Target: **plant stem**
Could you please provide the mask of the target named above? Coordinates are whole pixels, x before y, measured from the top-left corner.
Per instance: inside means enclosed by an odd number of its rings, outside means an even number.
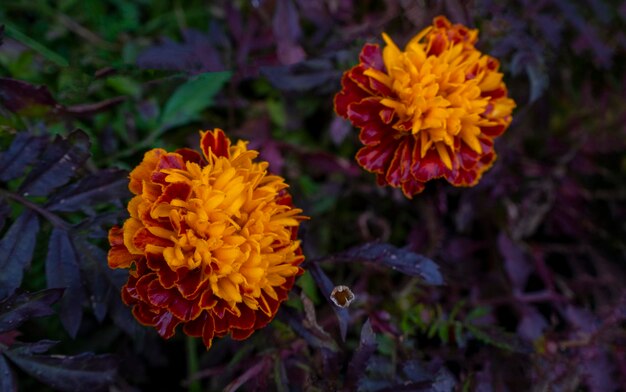
[[[199,379],[194,379],[199,370],[196,340],[194,337],[188,336],[186,338],[187,364],[187,375],[189,382],[189,386],[188,388],[189,392],[201,392],[201,384]]]

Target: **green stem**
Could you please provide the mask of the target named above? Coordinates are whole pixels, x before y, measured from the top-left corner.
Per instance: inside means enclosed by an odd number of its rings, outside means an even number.
[[[198,360],[196,341],[194,337],[187,336],[186,339],[187,363],[187,374],[189,382],[189,392],[202,392],[200,380],[194,378],[197,373],[199,369]]]

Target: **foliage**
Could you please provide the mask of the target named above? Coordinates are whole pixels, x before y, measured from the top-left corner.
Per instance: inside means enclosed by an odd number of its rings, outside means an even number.
[[[516,0],[504,3],[490,0],[366,1],[303,0],[184,2],[81,1],[1,2],[0,11],[0,390],[298,390],[437,390],[617,390],[626,383],[626,299],[625,282],[626,234],[626,109],[625,37],[626,7],[623,1]],[[198,129],[224,128],[232,139],[246,139],[288,184],[296,205],[312,218],[300,229],[306,271],[272,323],[242,342],[221,338],[206,352],[180,334],[167,341],[137,323],[119,297],[124,276],[106,266],[107,230],[125,219],[125,204],[129,198],[127,174],[150,148],[174,149],[195,145]],[[333,99],[344,71],[358,63],[358,53],[366,42],[380,44],[383,30],[401,46],[439,15],[480,30],[480,51],[499,59],[509,94],[518,103],[510,129],[496,141],[497,161],[475,188],[454,188],[443,182],[430,183],[422,193],[409,201],[396,189],[382,188],[353,161],[359,145],[356,130],[333,113]],[[357,297],[348,308],[336,307],[328,297],[336,285],[347,285]]]

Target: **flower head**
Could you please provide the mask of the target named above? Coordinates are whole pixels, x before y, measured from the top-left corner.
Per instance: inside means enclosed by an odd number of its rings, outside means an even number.
[[[224,336],[229,332],[234,339],[245,339],[255,330],[264,326],[274,317],[281,302],[285,300],[296,276],[303,272],[299,266],[304,258],[296,237],[302,210],[293,207],[283,178],[267,173],[268,162],[255,162],[258,152],[247,149],[245,141],[232,145],[221,129],[201,133],[202,155],[191,149],[180,149],[171,154],[161,149],[148,150],[143,160],[130,174],[129,189],[136,195],[128,204],[129,218],[121,228],[115,227],[109,231],[110,250],[107,258],[110,268],[129,268],[129,278],[122,290],[122,297],[140,323],[155,327],[161,336],[168,338],[174,335],[176,327],[181,324],[186,335],[201,337],[208,349],[214,336]]]
[[[478,32],[458,24],[453,25],[444,17],[440,16],[434,19],[433,25],[423,30],[408,43],[404,51],[400,50],[387,35],[383,34],[386,47],[381,51],[378,45],[366,44],[360,53],[360,63],[345,73],[342,79],[342,89],[335,97],[335,111],[361,129],[359,137],[364,146],[358,152],[356,158],[359,164],[367,170],[377,174],[378,184],[399,187],[408,198],[424,190],[426,181],[442,177],[455,186],[471,186],[476,184],[484,171],[492,165],[496,157],[493,146],[495,137],[501,135],[510,124],[514,101],[508,97],[507,89],[498,70],[499,62],[491,56],[483,54],[475,48]]]

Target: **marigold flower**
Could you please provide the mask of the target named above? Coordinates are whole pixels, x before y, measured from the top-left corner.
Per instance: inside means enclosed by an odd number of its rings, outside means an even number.
[[[267,173],[268,162],[253,162],[259,152],[247,149],[245,141],[232,145],[222,130],[201,132],[201,154],[191,149],[182,149],[169,153],[162,149],[154,149],[146,153],[143,160],[130,174],[129,189],[136,195],[128,204],[129,218],[122,227],[113,227],[109,233],[110,249],[108,259],[109,267],[129,269],[129,278],[122,290],[122,300],[132,307],[132,312],[140,323],[154,327],[163,338],[171,338],[180,323],[187,335],[201,338],[208,349],[214,337],[230,333],[233,339],[243,340],[272,320],[294,283],[295,277],[303,272],[299,266],[304,259],[296,236],[303,211],[293,207],[284,179]]]
[[[389,37],[382,33],[386,45],[382,52],[378,45],[366,43],[360,54],[360,63],[345,73],[342,79],[342,89],[335,97],[335,110],[341,116],[350,120],[360,131],[359,137],[364,146],[357,152],[356,159],[363,168],[377,174],[378,184],[400,187],[405,195],[409,198],[423,190],[427,181],[442,177],[455,186],[472,186],[478,182],[483,172],[492,165],[496,157],[493,146],[495,137],[501,135],[510,124],[515,103],[510,99],[496,59],[475,49],[478,31],[458,24],[452,25],[443,15],[434,19],[433,24],[411,39],[404,51],[400,50]]]

